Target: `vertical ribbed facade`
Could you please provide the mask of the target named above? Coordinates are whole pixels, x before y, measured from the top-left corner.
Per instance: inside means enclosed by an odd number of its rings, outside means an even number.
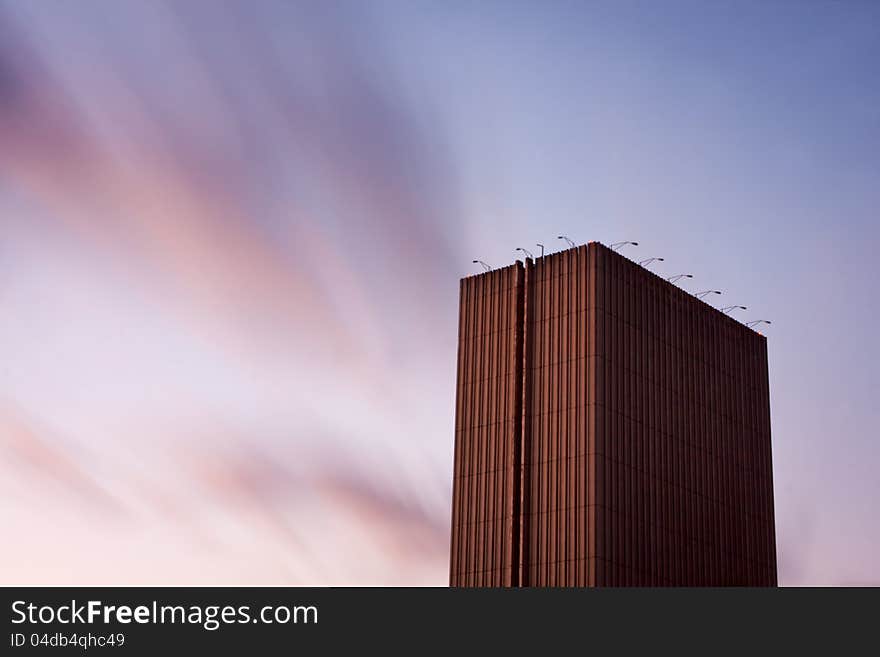
[[[596,547],[596,584],[617,586],[704,585],[773,585],[777,584],[766,338],[622,256],[596,244],[598,255],[595,322],[597,339],[595,424]]]
[[[776,585],[776,563],[766,338],[600,244],[592,244],[461,280],[450,583],[455,586],[547,586]]]
[[[535,586],[587,586],[595,582],[595,511],[593,435],[596,397],[594,373],[598,353],[595,333],[597,264],[595,249],[583,246],[546,257],[526,266],[525,308],[524,419],[523,463],[527,485],[522,523],[527,541],[523,551],[523,584]]]
[[[519,264],[461,280],[460,297],[453,501],[451,580],[455,586],[509,586],[518,584],[519,542],[520,450],[522,411],[522,325],[524,268]]]

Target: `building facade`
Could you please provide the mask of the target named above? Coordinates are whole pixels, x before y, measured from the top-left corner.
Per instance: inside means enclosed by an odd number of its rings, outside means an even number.
[[[594,243],[462,279],[460,301],[450,579],[452,586],[674,586],[731,585],[776,586],[777,578],[766,338],[603,245]]]

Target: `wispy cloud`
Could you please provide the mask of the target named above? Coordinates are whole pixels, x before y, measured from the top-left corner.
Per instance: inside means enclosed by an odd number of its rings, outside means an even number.
[[[78,13],[47,14],[21,5],[0,14],[0,184],[24,202],[4,215],[4,246],[20,255],[12,257],[5,301],[15,320],[5,327],[0,356],[11,362],[2,390],[22,411],[3,420],[6,467],[17,495],[10,522],[20,522],[32,499],[49,495],[48,479],[74,492],[37,511],[48,524],[59,513],[79,513],[82,521],[68,539],[85,556],[109,535],[122,544],[146,529],[180,552],[190,552],[162,581],[199,579],[185,568],[207,550],[228,566],[227,581],[272,580],[315,582],[443,581],[446,553],[442,478],[426,491],[409,491],[404,467],[426,445],[403,434],[423,408],[398,408],[411,376],[408,353],[424,364],[422,339],[437,336],[434,305],[418,301],[445,293],[449,245],[443,219],[454,202],[453,179],[436,140],[414,122],[392,79],[375,73],[382,55],[347,38],[346,17],[323,11],[293,10],[304,44],[273,38],[271,10],[229,13],[214,6],[105,8],[126,25],[141,22],[148,40],[160,37],[175,72],[165,73],[136,40],[126,48]],[[3,580],[43,581],[37,570],[14,566],[45,532],[7,549]],[[112,582],[112,566],[73,556],[66,582]],[[126,563],[150,561],[152,545],[144,544],[120,558]],[[349,455],[387,449],[390,457],[376,464]],[[290,48],[308,56],[308,66],[288,67]],[[58,398],[60,383],[75,386],[76,404]],[[25,414],[52,429],[38,435],[20,419]],[[138,582],[158,578],[150,565],[135,571]],[[69,59],[62,54],[76,43],[91,44]],[[345,553],[356,535],[361,557]],[[43,355],[47,349],[55,353],[50,370]],[[40,308],[27,304],[36,291]],[[397,427],[383,419],[397,414]]]

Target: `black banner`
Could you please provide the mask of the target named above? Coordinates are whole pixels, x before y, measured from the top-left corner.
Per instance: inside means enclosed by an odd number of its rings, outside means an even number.
[[[518,589],[341,588],[219,588],[2,588],[4,629],[2,654],[16,655],[51,650],[53,654],[177,654],[210,651],[314,651],[332,653],[353,649],[399,649],[414,652],[490,650],[533,648],[582,651],[595,647],[622,650],[695,649],[710,652],[719,647],[751,650],[779,642],[780,647],[841,650],[871,646],[878,602],[877,589]]]

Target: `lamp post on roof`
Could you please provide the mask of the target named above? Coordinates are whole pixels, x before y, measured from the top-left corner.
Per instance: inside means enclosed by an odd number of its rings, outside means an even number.
[[[516,247],[516,251],[520,251],[523,253],[529,258],[534,259],[534,257],[531,252],[521,247]]]
[[[609,248],[612,250],[616,250],[622,247],[627,245],[638,246],[638,242],[632,241],[623,241],[611,244]]]
[[[763,320],[756,320],[748,322],[744,325],[751,327],[758,325],[762,323],[765,323],[769,325],[773,323],[769,320],[765,320],[761,319]]]
[[[571,239],[564,235],[560,235],[556,237],[558,238],[557,239],[563,240],[567,243],[570,248],[574,248],[576,246],[574,242]]]
[[[483,261],[474,259],[476,260],[472,260],[473,264],[480,264],[487,272],[491,270],[491,267]]]
[[[732,305],[721,309],[721,312],[725,313],[725,314],[732,310],[737,309],[747,310],[747,307],[740,305]]]
[[[679,274],[667,278],[666,280],[672,283],[676,282],[682,278],[693,278],[693,275],[689,274]]]
[[[706,290],[696,293],[694,296],[698,297],[696,298],[701,298],[706,295],[714,293],[719,295],[723,293],[722,292],[718,290]]]
[[[650,264],[654,261],[658,261],[663,262],[665,258],[661,257],[652,257],[640,261],[636,264],[638,264],[642,266],[646,266]]]

